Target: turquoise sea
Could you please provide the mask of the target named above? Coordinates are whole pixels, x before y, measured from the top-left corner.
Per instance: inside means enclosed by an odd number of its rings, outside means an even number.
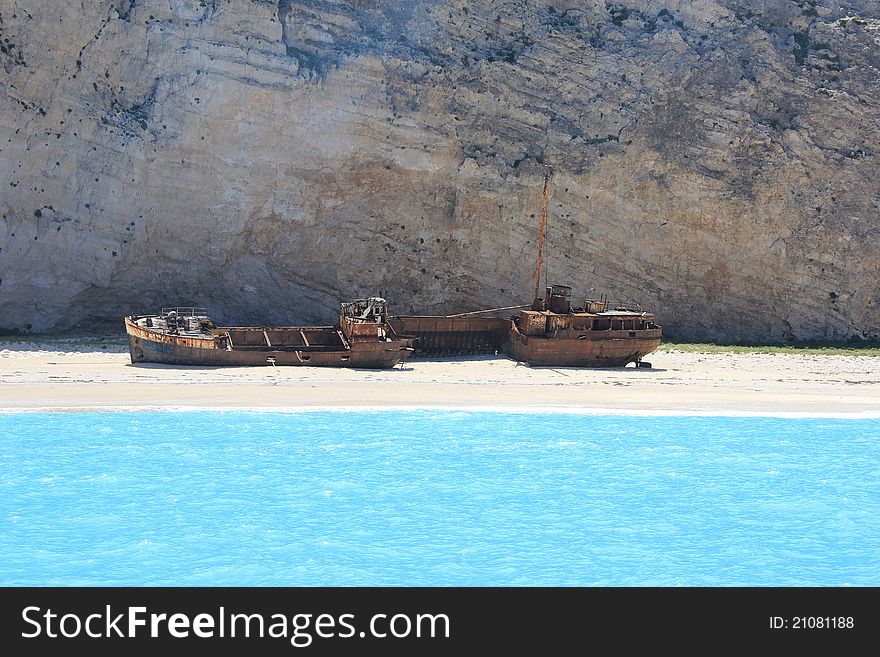
[[[0,585],[123,585],[364,586],[368,585],[803,586],[880,586],[880,419],[533,414],[420,410],[416,411],[0,413]]]

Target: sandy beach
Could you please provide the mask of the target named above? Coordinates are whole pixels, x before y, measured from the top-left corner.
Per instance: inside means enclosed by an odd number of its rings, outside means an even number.
[[[810,355],[658,352],[649,356],[654,368],[583,369],[530,367],[501,356],[488,356],[414,360],[393,369],[377,371],[304,367],[218,368],[131,364],[126,348],[118,344],[78,344],[67,339],[44,343],[0,341],[0,410],[89,410],[119,408],[296,408],[399,407],[512,408],[526,410],[701,413],[716,414],[815,414],[880,415],[880,357]]]

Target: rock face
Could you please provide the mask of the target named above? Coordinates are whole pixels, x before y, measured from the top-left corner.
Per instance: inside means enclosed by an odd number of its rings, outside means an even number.
[[[880,337],[880,103],[880,8],[874,0],[625,0],[621,2],[541,0],[279,0],[0,0],[0,328],[39,331],[65,330],[177,303],[208,305],[224,323],[299,323],[331,320],[340,300],[382,293],[397,312],[448,312],[531,302],[543,176],[552,170],[545,256],[549,282],[569,284],[579,293],[636,301],[655,311],[668,336],[695,339],[767,341]]]

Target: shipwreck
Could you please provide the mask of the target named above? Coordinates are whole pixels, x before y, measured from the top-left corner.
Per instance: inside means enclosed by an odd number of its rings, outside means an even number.
[[[193,307],[163,308],[159,314],[128,316],[124,318],[132,363],[158,363],[186,365],[237,366],[284,365],[374,368],[389,368],[407,359],[413,352],[412,337],[398,336],[388,321],[388,306],[384,299],[373,297],[341,304],[338,322],[332,326],[232,327],[217,327],[205,309]]]

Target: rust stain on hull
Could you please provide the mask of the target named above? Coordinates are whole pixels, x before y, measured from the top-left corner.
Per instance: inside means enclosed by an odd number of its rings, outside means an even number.
[[[655,350],[661,343],[660,329],[637,331],[637,337],[629,336],[630,331],[608,331],[606,335],[580,338],[541,338],[522,336],[514,325],[510,332],[507,346],[508,354],[516,360],[540,366],[599,367],[621,367],[632,362],[639,362],[642,358]]]

